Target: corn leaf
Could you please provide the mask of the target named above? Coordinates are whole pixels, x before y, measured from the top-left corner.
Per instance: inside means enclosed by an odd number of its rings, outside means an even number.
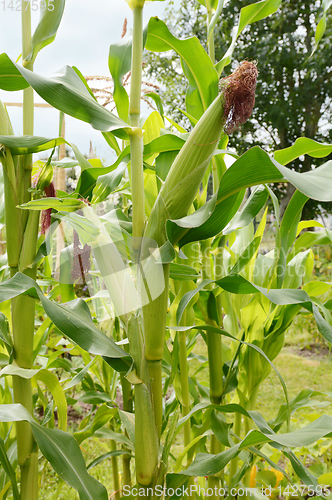
[[[59,211],[64,210],[69,212],[74,210],[78,210],[84,206],[84,202],[78,199],[69,197],[63,199],[57,198],[49,198],[45,197],[40,199],[34,200],[21,205],[20,206],[21,209],[36,210],[45,210],[50,208],[55,209]]]
[[[206,110],[218,94],[218,76],[210,58],[196,37],[192,37],[185,40],[179,40],[170,33],[165,23],[157,18],[151,18],[148,27],[148,34],[146,44],[146,48],[151,51],[164,52],[172,49],[177,52],[184,64],[184,70],[187,76],[189,75],[192,83],[197,91],[197,97],[200,101],[203,110]]]
[[[67,402],[62,388],[56,375],[45,369],[23,369],[14,364],[10,364],[1,370],[0,377],[8,375],[14,376],[15,375],[26,379],[30,379],[34,378],[35,381],[41,381],[47,386],[53,397],[58,411],[59,423],[59,428],[64,431],[66,431],[67,425]]]
[[[7,455],[6,451],[5,444],[2,438],[0,438],[0,463],[4,471],[7,475],[11,482],[13,494],[13,500],[20,500],[20,496],[16,479],[16,475],[11,463]]]
[[[104,404],[104,405],[100,406],[97,411],[95,416],[92,422],[84,428],[74,433],[74,436],[77,442],[80,444],[85,440],[89,438],[94,435],[96,431],[104,426],[115,416],[118,411],[117,408],[110,408]]]
[[[231,165],[222,178],[218,193],[217,203],[219,203],[233,193],[245,188],[256,185],[287,180],[293,184],[297,189],[307,196],[320,201],[332,201],[332,190],[331,186],[332,176],[332,162],[329,161],[318,167],[308,172],[302,174],[285,167],[272,158],[259,147],[255,146],[249,150]]]
[[[295,191],[286,209],[280,228],[280,254],[278,262],[278,287],[281,287],[285,276],[287,255],[296,238],[297,228],[300,221],[304,204],[308,201],[308,197],[304,195],[299,191]]]
[[[240,275],[236,274],[230,274],[221,279],[214,281],[206,279],[201,282],[195,289],[188,292],[184,295],[180,301],[177,312],[177,323],[179,324],[185,309],[193,297],[211,283],[215,283],[224,290],[230,293],[237,294],[248,294],[260,292],[273,303],[278,305],[297,304],[302,304],[302,307],[313,313],[319,330],[325,339],[332,343],[332,327],[323,317],[320,313],[317,304],[324,310],[321,305],[316,299],[312,299],[305,290],[291,289],[284,288],[282,289],[267,289],[252,283],[248,281]]]
[[[128,455],[128,453],[128,451],[124,450],[115,450],[101,455],[95,459],[87,465],[87,470],[88,470],[94,467],[100,463],[104,460],[110,458],[114,456]],[[131,455],[129,455],[129,456],[133,456]]]
[[[245,194],[244,190],[239,193],[234,194],[216,207],[217,196],[215,195],[205,204],[194,213],[180,219],[170,220],[166,222],[167,235],[171,243],[179,242],[180,247],[192,241],[206,239],[219,233],[231,220],[239,208]]]
[[[65,305],[59,304],[46,298],[35,281],[23,274],[17,273],[14,277],[0,284],[0,303],[22,294],[28,295],[35,298],[39,298],[43,306],[46,313],[55,325],[65,336],[85,350],[93,354],[99,355],[116,370],[121,371],[128,371],[131,364],[131,359],[130,355],[119,347],[115,342],[100,331],[93,322],[87,305],[83,300],[77,299]]]
[[[8,136],[0,136],[0,143],[10,148],[12,155],[23,155],[27,154],[36,153],[50,149],[65,143],[71,146],[64,138],[60,137],[52,139],[42,137],[34,136],[16,136],[10,135]]]
[[[211,6],[211,8],[215,10],[215,12],[208,26],[208,31],[207,36],[208,42],[210,39],[213,35],[213,31],[215,26],[222,11],[224,4],[225,0],[217,0],[219,1],[214,1],[215,6]],[[210,2],[210,6],[212,2]]]
[[[129,100],[128,95],[123,85],[123,78],[131,69],[132,43],[132,36],[125,36],[121,41],[110,46],[108,62],[110,72],[112,76],[114,85],[113,98],[120,118],[127,122],[128,116]],[[147,29],[145,29],[143,33],[143,48],[145,44],[147,33]]]
[[[304,389],[294,398],[288,403],[292,413],[299,409],[308,407],[312,407],[316,405],[317,402],[319,406],[322,403],[332,404],[330,402],[326,402],[314,401],[311,399],[317,396],[326,396],[332,399],[332,393],[328,393],[317,391],[310,389]],[[277,415],[273,421],[273,426],[279,426],[285,422],[287,418],[287,405],[283,403],[280,407]]]
[[[311,54],[310,57],[313,55],[317,48],[325,32],[327,23],[326,22],[326,14],[328,10],[331,6],[332,4],[332,0],[322,0],[323,14],[318,23],[316,28],[315,37],[315,45]]]
[[[243,207],[235,216],[231,221],[230,226],[226,228],[223,232],[224,235],[230,234],[232,232],[238,229],[245,227],[250,224],[265,204],[267,200],[269,194],[267,189],[263,186],[259,186],[253,190],[250,196]]]
[[[109,194],[110,194],[116,189],[123,177],[129,159],[127,156],[127,161],[121,162],[116,169],[109,173],[102,175],[98,177],[96,185],[92,193],[92,203],[99,203],[105,200]]]
[[[183,281],[189,281],[199,279],[200,275],[195,269],[190,266],[182,264],[176,263],[171,263],[170,266],[170,278],[173,279]]]
[[[31,44],[31,51],[26,60],[32,63],[34,62],[39,51],[41,50],[46,46],[54,41],[57,31],[61,21],[65,5],[65,0],[45,0],[45,2],[40,4],[40,20],[32,37]]]
[[[6,348],[9,355],[10,356],[12,355],[13,349],[13,344],[8,328],[8,324],[6,316],[1,312],[0,313],[0,339],[4,344]]]
[[[233,163],[222,177],[217,195],[195,213],[181,219],[167,221],[167,232],[169,240],[173,243],[178,242],[180,247],[189,242],[208,238],[217,234],[225,228],[235,214],[241,203],[244,195],[243,189],[252,186],[287,180],[293,184],[303,195],[296,195],[304,201],[304,195],[321,201],[327,201],[332,199],[332,162],[330,161],[315,169],[302,174],[291,170],[273,159],[259,147],[253,147]],[[249,212],[254,213],[255,207],[262,203],[265,195],[261,192],[253,202]],[[325,148],[325,154],[329,153]],[[290,154],[295,155],[294,151]]]
[[[179,476],[208,476],[216,474],[225,468],[231,459],[238,455],[242,450],[247,449],[253,446],[270,443],[287,447],[300,447],[307,446],[328,435],[332,430],[332,417],[324,415],[313,422],[301,428],[292,432],[283,434],[274,434],[267,424],[263,429],[250,431],[247,435],[241,442],[221,453],[214,455],[199,453],[188,469],[179,473]],[[252,416],[254,412],[249,412]],[[180,482],[183,478],[179,477]]]
[[[110,72],[112,76],[114,85],[113,98],[120,118],[126,120],[128,119],[129,99],[127,92],[123,85],[123,78],[131,69],[132,39],[132,37],[126,36],[119,42],[110,46],[108,63]]]
[[[318,142],[308,138],[304,137],[299,137],[293,145],[287,148],[278,150],[274,152],[274,157],[280,164],[285,165],[290,162],[302,155],[308,154],[310,156],[316,158],[321,158],[329,155],[332,151],[332,144],[322,144]]]
[[[230,64],[235,46],[236,41],[239,36],[247,25],[258,21],[274,13],[279,7],[281,3],[281,0],[262,0],[262,1],[248,5],[242,8],[240,12],[239,24],[233,28],[232,35],[232,41],[226,53],[220,61],[215,66],[220,76],[224,68],[224,67]]]
[[[11,91],[21,90],[30,86],[47,102],[64,113],[86,122],[90,123],[93,128],[104,132],[111,131],[113,134],[122,139],[128,139],[126,131],[130,126],[98,103],[91,95],[80,78],[72,67],[68,66],[61,70],[52,77],[47,78],[30,71],[20,66],[11,60],[6,53],[0,54],[0,88],[4,90]]]
[[[118,176],[124,165],[120,166],[123,163],[128,164],[130,157],[130,148],[128,145],[121,153],[115,162],[108,167],[98,168],[88,168],[82,172],[74,193],[80,195],[80,197],[91,198],[94,194],[93,190],[96,189],[96,197],[94,202],[97,202],[97,197],[101,197],[98,201],[105,199],[104,196],[108,195],[107,190],[103,190],[106,178],[100,180],[100,185],[96,188],[97,180],[99,177],[115,172],[111,176],[113,189],[115,186],[115,179],[121,180]],[[156,154],[170,151],[176,154],[181,148],[185,141],[181,138],[172,134],[166,134],[153,140],[149,143],[144,145],[143,155],[145,160]],[[116,175],[115,169],[119,168]]]

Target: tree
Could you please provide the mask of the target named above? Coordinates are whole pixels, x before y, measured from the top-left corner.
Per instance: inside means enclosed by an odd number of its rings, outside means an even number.
[[[326,32],[317,49],[311,57],[314,48],[316,26],[321,13],[321,2],[310,0],[284,0],[278,12],[271,16],[248,26],[238,39],[233,57],[233,63],[225,68],[225,76],[230,73],[235,64],[244,59],[257,60],[259,72],[256,95],[256,103],[251,119],[241,128],[230,136],[229,146],[235,148],[240,155],[250,147],[257,144],[264,145],[268,152],[291,146],[298,137],[304,136],[320,142],[332,142],[331,110],[332,87],[331,82],[332,68],[330,60],[330,37],[332,33],[332,24],[328,19]],[[179,92],[179,84],[183,85],[184,76],[177,58],[167,53],[159,66],[155,65],[154,55],[150,55],[146,62],[145,71],[161,83],[166,84],[167,92],[161,91],[168,110],[178,108],[184,111],[184,94]],[[178,36],[186,37],[194,35],[204,44],[206,37],[205,8],[195,0],[183,1],[177,13],[172,5],[166,13]],[[216,25],[215,34],[216,60],[220,59],[230,43],[232,27],[237,23],[240,11],[243,6],[253,3],[252,0],[231,0],[224,8],[220,22]],[[323,213],[332,211],[332,203],[320,203],[310,199],[304,209],[303,218],[311,218]],[[298,172],[305,172],[320,164],[321,160],[306,156],[294,161],[289,165]],[[273,187],[281,202],[281,211],[283,212],[293,192],[292,185],[277,184]],[[181,110],[175,110],[175,116],[180,124],[187,123]]]

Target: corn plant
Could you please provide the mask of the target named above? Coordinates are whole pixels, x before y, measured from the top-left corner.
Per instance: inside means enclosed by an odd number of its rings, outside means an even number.
[[[265,442],[283,449],[304,484],[314,481],[290,450],[294,443],[310,443],[332,432],[332,419],[326,416],[295,433],[276,434],[285,418],[289,418],[292,407],[288,401],[273,428],[243,400],[229,405],[222,400],[235,364],[228,366],[227,384],[223,383],[222,335],[244,346],[242,378],[247,374],[245,357],[254,352],[272,366],[266,346],[222,328],[222,309],[232,316],[237,293],[244,296],[245,307],[259,295],[259,307],[271,308],[271,322],[279,315],[279,305],[312,310],[324,337],[331,339],[328,311],[306,292],[287,285],[288,256],[304,202],[309,196],[323,201],[332,200],[330,162],[303,175],[284,167],[294,155],[309,154],[324,157],[332,148],[303,138],[271,158],[259,147],[251,148],[227,170],[223,161],[228,135],[249,118],[254,104],[257,64],[244,60],[230,76],[220,79],[224,67],[229,64],[236,39],[246,25],[274,12],[280,2],[265,0],[243,8],[231,45],[222,60],[214,64],[213,31],[224,2],[208,2],[209,56],[196,38],[177,40],[160,19],[152,18],[144,31],[142,23],[145,0],[131,0],[133,35],[110,47],[109,65],[114,83],[115,115],[99,104],[78,69],[70,67],[50,78],[33,73],[31,65],[39,50],[54,39],[65,2],[56,1],[57,16],[44,15],[34,37],[24,34],[29,46],[23,50],[23,67],[12,61],[6,54],[0,55],[0,87],[6,91],[25,90],[30,127],[33,90],[61,112],[90,123],[117,153],[117,160],[108,167],[93,165],[72,145],[81,173],[75,192],[55,194],[51,184],[53,172],[53,151],[64,139],[33,137],[32,128],[25,128],[23,137],[14,136],[5,108],[1,108],[1,148],[5,190],[7,251],[11,277],[0,284],[0,302],[12,301],[11,317],[4,305],[0,339],[7,353],[2,359],[1,377],[14,379],[14,404],[10,403],[8,386],[1,384],[0,420],[4,436],[0,456],[7,489],[12,485],[13,498],[35,499],[38,495],[37,447],[64,481],[77,490],[81,499],[108,498],[106,488],[88,473],[78,444],[93,435],[110,439],[115,494],[132,485],[130,459],[134,451],[136,484],[144,496],[157,497],[157,487],[180,488],[187,483],[195,492],[194,476],[209,476],[209,486],[217,489],[225,482],[220,476],[228,464],[229,490],[242,478]],[[228,223],[233,231],[247,227],[266,201],[266,187],[258,188],[246,208],[240,209],[247,187],[290,181],[297,189],[291,204],[297,217],[283,222],[271,265],[258,285],[251,273],[253,256],[257,256],[259,235],[249,245],[246,253],[237,255],[226,242]],[[142,127],[141,110],[142,57],[144,45],[148,51],[176,50],[189,81],[186,112],[194,126],[190,132],[166,130],[159,96],[150,93],[159,110]],[[199,402],[191,409],[187,368],[187,332],[206,331],[210,372],[210,402]],[[87,400],[99,405],[95,415],[87,417],[73,438],[66,430],[66,392],[81,383]],[[42,366],[43,344],[48,336],[50,349],[58,346],[63,334],[67,340],[66,348],[76,356],[81,356],[84,363],[77,372],[66,365],[72,380],[57,380],[51,365],[66,349],[56,348],[49,365]],[[61,253],[59,280],[51,281],[52,233],[59,223],[64,223],[68,247]],[[173,474],[167,470],[173,441],[183,427],[187,468],[181,470],[181,458]],[[77,257],[80,272],[93,294],[89,301],[75,297],[71,272]],[[178,373],[176,364],[180,364],[182,419],[178,420],[177,399],[164,403],[164,392]],[[51,149],[52,153],[40,172],[36,186],[31,186],[31,154]],[[16,480],[8,422],[16,422],[18,462],[21,468],[20,491]],[[202,271],[194,269],[196,241],[204,251],[214,237],[217,267],[212,271],[212,253],[204,252]],[[131,204],[125,215],[117,206],[105,213],[100,206],[116,190],[122,191],[122,201]],[[232,413],[239,423],[242,415],[259,429],[242,436],[236,427],[231,431],[226,417]],[[201,438],[191,419],[201,422],[204,434],[211,436],[210,453],[194,453]],[[45,408],[45,418],[40,422],[34,418],[31,380],[37,387],[37,395]],[[212,168],[215,195],[206,203],[204,191],[199,193],[201,182],[205,187]],[[34,334],[35,300],[48,316]],[[177,331],[178,357],[165,346],[171,331]],[[115,404],[115,390],[121,381],[124,410]],[[37,382],[44,384],[52,394],[52,401],[44,400]],[[123,454],[123,482],[119,484],[117,454]],[[106,335],[95,323],[90,313],[107,322]],[[123,76],[131,71],[130,96],[123,86]],[[226,260],[226,251],[238,257],[230,270]],[[236,460],[238,456],[250,458],[238,473]],[[42,235],[38,239],[39,211],[43,211]],[[54,405],[59,413],[58,429],[54,428]],[[163,362],[171,376],[163,381]],[[189,333],[189,340],[194,342],[196,333]],[[30,19],[23,17],[26,31]],[[286,473],[275,463],[271,464],[280,472]],[[93,266],[88,280],[88,265]],[[122,150],[117,139],[125,142]],[[171,305],[171,322],[167,314]],[[37,265],[40,281],[36,282]],[[240,272],[247,267],[248,275]]]

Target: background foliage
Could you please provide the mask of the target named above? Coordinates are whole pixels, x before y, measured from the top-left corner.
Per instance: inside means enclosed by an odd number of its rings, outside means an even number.
[[[241,154],[254,145],[263,145],[268,152],[289,147],[295,142],[296,138],[303,136],[322,142],[330,142],[332,138],[331,115],[332,87],[331,83],[332,69],[330,55],[330,43],[332,32],[332,14],[327,12],[327,26],[325,34],[314,53],[316,26],[322,12],[321,1],[306,0],[299,2],[295,0],[285,0],[274,15],[247,26],[238,38],[233,55],[233,63],[225,67],[223,76],[228,75],[237,64],[244,59],[257,60],[259,72],[256,93],[256,103],[250,120],[229,137],[229,145]],[[179,61],[173,53],[156,54],[149,52],[145,55],[145,73],[160,82],[160,92],[167,112],[180,123],[189,123],[181,111],[185,110],[183,89],[187,84]],[[196,0],[183,1],[178,12],[171,3],[166,15],[168,24],[173,26],[172,32],[183,39],[195,35],[205,47],[206,43],[206,9]],[[224,7],[222,16],[215,28],[215,42],[216,60],[219,61],[231,42],[231,32],[238,19],[241,7],[254,3],[250,0],[230,0]],[[331,203],[320,203],[310,199],[303,210],[303,219],[310,219],[325,211],[330,213],[332,209]],[[276,184],[274,190],[281,202],[282,215],[294,190],[292,185]],[[317,165],[322,163],[320,159],[310,160],[306,155],[290,162],[290,167],[301,173],[310,170],[312,164]]]

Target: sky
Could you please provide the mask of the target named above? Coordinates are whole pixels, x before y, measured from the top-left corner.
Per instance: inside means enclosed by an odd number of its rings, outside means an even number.
[[[67,0],[63,17],[54,42],[46,47],[38,54],[34,67],[35,72],[46,76],[50,75],[66,65],[76,66],[84,76],[93,75],[110,76],[108,65],[108,54],[110,44],[120,41],[124,19],[128,18],[128,31],[132,26],[132,13],[125,0]],[[5,52],[15,61],[21,53],[21,12],[14,10],[21,5],[21,0],[0,0],[1,25],[0,36],[0,53]],[[83,154],[88,154],[91,139],[97,157],[110,161],[112,158],[112,153],[101,134],[93,129],[90,125],[70,117],[66,116],[66,141],[76,144]],[[59,112],[53,109],[37,108],[35,112],[35,135],[52,138],[58,136],[58,124]],[[144,25],[153,16],[163,17],[163,13],[170,0],[147,2],[144,8]],[[22,134],[22,109],[17,107],[7,107],[16,134]],[[4,102],[22,102],[22,92],[8,92],[0,91],[0,100]],[[36,12],[32,12],[32,32],[38,23],[40,13],[39,8]],[[35,94],[35,102],[43,102],[41,98]],[[180,5],[180,0],[175,0],[175,6]],[[34,0],[38,5],[40,0]]]

